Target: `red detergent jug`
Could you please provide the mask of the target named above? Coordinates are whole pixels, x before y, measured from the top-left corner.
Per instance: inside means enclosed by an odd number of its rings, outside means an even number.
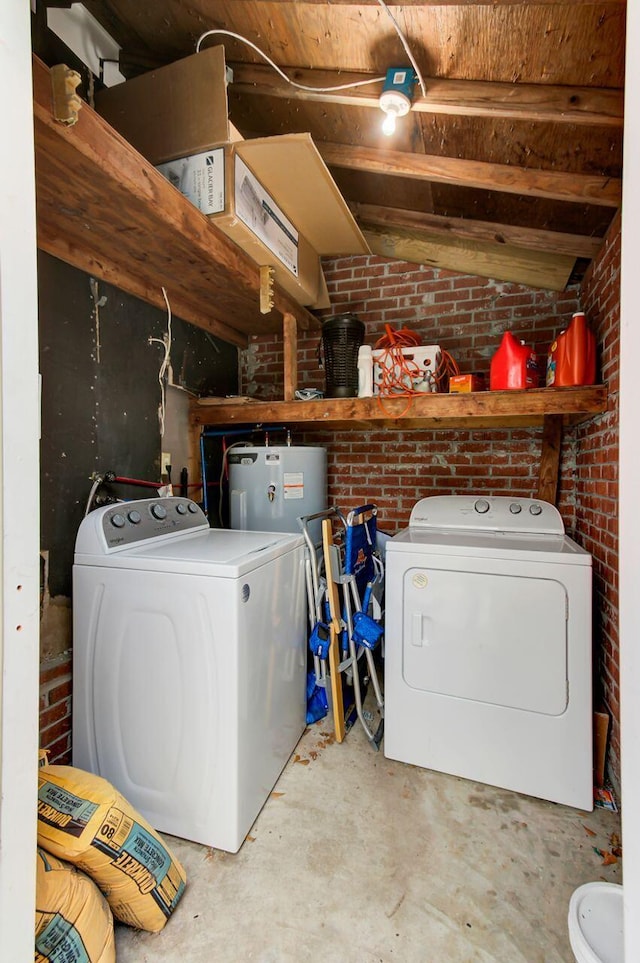
[[[490,390],[496,390],[533,388],[538,386],[537,356],[532,349],[516,339],[508,330],[503,336],[500,346],[492,358],[490,368]]]
[[[591,385],[595,383],[596,371],[596,347],[594,333],[588,328],[584,312],[573,313],[572,319],[567,329],[559,334],[550,347],[547,364],[546,385],[558,387],[568,386]]]

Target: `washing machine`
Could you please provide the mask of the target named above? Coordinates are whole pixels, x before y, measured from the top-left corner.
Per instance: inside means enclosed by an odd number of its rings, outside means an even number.
[[[554,505],[532,498],[437,496],[421,499],[412,510],[409,527],[386,542],[385,755],[389,758],[587,810],[593,809],[592,771],[591,556],[565,534],[562,518]]]
[[[76,538],[73,572],[73,765],[106,777],[157,830],[230,852],[237,852],[304,730],[306,710],[306,620],[303,542],[302,535],[212,530],[200,508],[188,498],[150,498],[99,508],[83,519]]]

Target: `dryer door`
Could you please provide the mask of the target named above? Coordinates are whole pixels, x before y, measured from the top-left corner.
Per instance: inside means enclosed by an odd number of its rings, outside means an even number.
[[[453,571],[437,567],[411,567],[405,571],[403,585],[403,676],[406,684],[416,689],[458,698],[552,715],[564,713],[568,703],[567,668],[567,595],[564,585],[553,579],[517,574],[518,565],[504,562],[502,571]],[[464,565],[466,560],[456,558],[455,565]]]

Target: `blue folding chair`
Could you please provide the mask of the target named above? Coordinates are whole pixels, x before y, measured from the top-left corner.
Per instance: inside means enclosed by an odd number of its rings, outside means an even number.
[[[367,736],[375,748],[379,748],[384,729],[384,703],[374,659],[374,651],[382,640],[383,630],[379,620],[381,612],[377,620],[370,614],[374,609],[374,587],[381,592],[384,575],[384,570],[377,551],[377,507],[371,503],[350,511],[346,519],[344,558],[344,570],[340,580],[344,587],[344,620],[346,627],[346,641],[351,659],[354,692],[357,714]],[[367,668],[381,715],[380,724],[374,734],[363,712],[358,661],[364,654],[367,664]]]

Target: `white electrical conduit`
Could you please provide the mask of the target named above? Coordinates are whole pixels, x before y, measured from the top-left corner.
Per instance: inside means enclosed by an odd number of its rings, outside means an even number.
[[[274,61],[265,53],[251,41],[239,34],[223,29],[214,29],[206,32],[198,39],[195,52],[199,52],[202,41],[209,36],[222,34],[238,40],[244,43],[250,47],[257,53],[289,84],[299,89],[311,92],[328,92],[353,88],[382,81],[386,78],[378,77],[362,81],[343,84],[325,88],[321,87],[308,86],[297,82],[288,77]]]
[[[301,84],[288,77],[284,72],[267,54],[251,41],[239,34],[225,29],[212,29],[202,34],[199,38],[196,45],[196,52],[200,52],[202,42],[205,38],[215,35],[225,35],[241,41],[250,47],[261,57],[289,84],[299,89],[311,92],[329,93],[333,91],[350,89],[384,81],[386,76],[377,77],[361,81],[342,84],[329,87],[317,87]],[[384,0],[377,0],[389,16],[415,71],[420,84],[422,95],[426,97],[426,88],[420,71],[406,39],[393,15]]]

